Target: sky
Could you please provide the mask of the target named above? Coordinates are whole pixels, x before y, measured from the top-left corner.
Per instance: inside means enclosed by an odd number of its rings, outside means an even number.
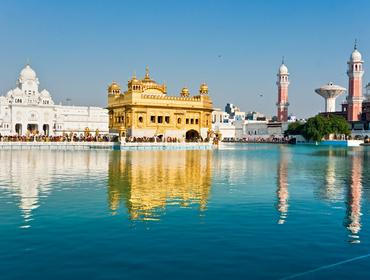
[[[277,96],[276,75],[283,56],[290,73],[289,102],[289,112],[299,117],[313,116],[324,109],[324,99],[314,93],[314,89],[331,81],[347,88],[348,80],[346,73],[347,63],[356,39],[365,64],[364,84],[370,81],[367,64],[370,56],[370,1],[364,0],[349,1],[341,0],[282,0],[278,1],[196,0],[179,1],[161,0],[120,1],[116,0],[65,0],[61,1],[35,0],[0,0],[0,94],[3,95],[14,86],[20,72],[28,60],[39,77],[41,87],[48,90],[56,103],[65,103],[68,98],[75,105],[107,106],[107,87],[114,79],[125,89],[127,82],[135,72],[139,78],[144,76],[146,66],[150,68],[151,77],[158,82],[168,84],[168,95],[179,95],[182,87],[187,86],[192,94],[197,94],[201,83],[206,82],[215,107],[223,109],[226,103],[233,103],[245,111],[258,111],[271,116],[275,115]],[[345,96],[341,96],[336,103],[338,109]]]

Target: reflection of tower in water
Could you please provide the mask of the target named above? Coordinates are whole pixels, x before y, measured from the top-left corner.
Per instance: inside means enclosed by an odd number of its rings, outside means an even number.
[[[124,202],[131,220],[157,220],[169,205],[177,205],[181,207],[192,207],[197,206],[201,212],[206,209],[207,202],[211,183],[211,151],[133,151],[131,152],[120,152],[112,153],[109,168],[109,177],[108,196],[110,208],[115,215],[119,209],[121,202]]]
[[[350,233],[349,235],[351,243],[360,243],[360,238],[359,233],[361,229],[361,209],[362,187],[362,154],[355,154],[351,156],[351,164],[350,162],[351,172],[350,185],[348,186],[347,203],[346,221],[345,224]]]
[[[276,207],[280,215],[279,218],[278,224],[284,224],[287,218],[288,208],[289,207],[288,202],[289,197],[288,182],[288,172],[289,156],[287,147],[282,146],[280,150],[280,159],[278,164],[277,173],[277,192],[276,190],[277,198],[277,203]]]
[[[331,153],[333,151],[329,151],[327,168],[326,171],[326,189],[325,187],[326,192],[326,196],[329,198],[334,197],[336,192],[335,190],[336,182],[335,171],[336,173],[335,163],[335,159]]]

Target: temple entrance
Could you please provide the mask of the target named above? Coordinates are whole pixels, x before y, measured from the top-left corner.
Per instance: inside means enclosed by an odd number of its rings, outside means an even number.
[[[38,130],[38,125],[36,124],[28,124],[27,127],[27,131],[31,133],[32,134],[37,134]]]
[[[15,130],[16,134],[21,135],[22,135],[22,124],[18,123],[15,125]]]
[[[48,124],[44,124],[43,127],[43,135],[48,136],[49,136],[49,125]]]
[[[186,141],[189,142],[196,142],[198,141],[200,137],[198,132],[195,130],[190,130],[186,132]]]

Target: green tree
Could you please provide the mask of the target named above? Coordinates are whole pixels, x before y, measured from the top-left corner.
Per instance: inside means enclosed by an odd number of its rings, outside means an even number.
[[[350,134],[350,130],[347,122],[344,118],[340,116],[332,115],[327,116],[317,115],[317,116],[309,118],[306,123],[303,124],[298,122],[289,124],[287,131],[286,130],[285,135],[303,135],[307,140],[316,141],[320,141],[326,136],[330,134],[341,134],[348,135]]]
[[[334,115],[329,115],[328,119],[330,127],[330,133],[339,134],[349,135],[350,133],[350,131],[349,126],[347,122],[343,117]]]
[[[304,127],[304,123],[296,121],[296,122],[289,123],[287,130],[284,133],[285,136],[294,135],[303,135]]]
[[[303,135],[306,139],[316,141],[321,141],[325,135],[329,134],[329,129],[328,124],[329,124],[326,118],[320,115],[316,116],[308,119],[306,123],[304,128]]]

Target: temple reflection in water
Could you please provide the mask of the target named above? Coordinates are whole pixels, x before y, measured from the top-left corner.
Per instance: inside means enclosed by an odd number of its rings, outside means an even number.
[[[109,206],[113,214],[116,214],[122,206],[126,207],[128,212],[129,218],[133,220],[158,220],[165,210],[167,206],[172,205],[183,207],[198,208],[200,212],[206,209],[209,194],[211,186],[211,169],[212,151],[136,151],[124,152],[111,152],[109,164],[108,194]]]
[[[279,213],[279,217],[278,224],[284,224],[287,218],[288,210],[289,205],[288,204],[289,195],[288,184],[288,171],[289,157],[290,157],[289,153],[289,149],[284,146],[280,146],[280,156],[277,169],[277,192],[276,190],[277,198],[277,203],[276,207]]]

